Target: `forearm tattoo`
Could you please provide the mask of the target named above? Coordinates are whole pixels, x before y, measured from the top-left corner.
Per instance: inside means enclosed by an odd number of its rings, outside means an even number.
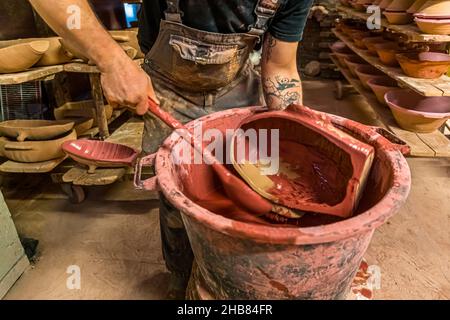
[[[294,103],[302,104],[301,83],[300,79],[291,79],[284,77],[276,76],[274,77],[263,78],[263,84],[266,102],[270,109],[284,109],[288,106]]]

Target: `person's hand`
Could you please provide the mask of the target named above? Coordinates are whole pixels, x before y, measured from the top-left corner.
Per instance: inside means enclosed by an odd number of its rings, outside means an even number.
[[[139,115],[144,115],[148,110],[148,96],[159,103],[154,91],[150,77],[134,62],[125,55],[121,55],[108,63],[103,64],[100,68],[101,72],[101,82],[106,99],[111,106],[120,105],[125,106],[133,110]]]

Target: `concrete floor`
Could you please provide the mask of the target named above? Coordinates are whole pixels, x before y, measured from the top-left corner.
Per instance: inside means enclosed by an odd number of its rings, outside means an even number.
[[[164,297],[168,279],[168,275],[161,255],[158,214],[155,200],[138,201],[129,181],[113,187],[116,195],[118,189],[125,201],[110,201],[112,192],[104,189],[91,190],[87,200],[81,205],[71,205],[54,185],[42,183],[37,186],[29,178],[22,180],[21,192],[5,190],[5,196],[19,231],[24,236],[39,239],[40,243],[37,261],[19,280],[7,295],[5,299],[160,299]],[[376,231],[366,256],[367,263],[379,266],[381,270],[381,288],[374,291],[375,299],[450,299],[450,243],[449,239],[450,203],[450,159],[416,159],[408,159],[412,173],[412,188],[410,196],[404,208],[386,224]],[[304,81],[305,104],[315,108],[348,117],[367,124],[377,124],[376,116],[368,107],[361,96],[353,94],[347,96],[345,100],[338,101],[333,98],[333,82],[317,81]],[[67,290],[66,283],[68,277],[67,268],[72,265],[80,266],[81,273],[81,290]]]

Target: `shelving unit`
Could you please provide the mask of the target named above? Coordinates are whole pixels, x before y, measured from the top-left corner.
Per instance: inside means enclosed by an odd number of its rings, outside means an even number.
[[[357,91],[366,99],[368,103],[377,114],[381,122],[391,131],[397,136],[408,144],[411,148],[410,156],[425,157],[450,157],[450,140],[445,137],[441,132],[437,131],[430,133],[415,133],[400,128],[397,124],[389,108],[380,104],[373,93],[365,89],[357,78],[352,76],[348,69],[343,68],[339,63],[338,59],[333,55],[329,56],[339,69],[346,79],[353,87]]]
[[[367,101],[372,108],[377,114],[381,122],[391,131],[411,147],[411,156],[426,157],[450,157],[450,141],[444,134],[439,131],[431,133],[417,133],[404,130],[399,127],[389,109],[385,106],[379,103],[374,94],[363,87],[358,79],[351,74],[348,69],[343,68],[336,57],[332,55],[332,60],[347,80]],[[443,96],[450,96],[450,78],[444,75],[438,79],[418,79],[409,77],[404,74],[400,68],[386,66],[376,57],[369,54],[367,50],[360,49],[355,46],[350,38],[333,28],[333,33],[361,58],[387,75],[398,82],[400,87],[406,87],[412,89],[422,95],[430,97]],[[423,34],[415,24],[403,25],[390,25],[385,18],[381,18],[381,25],[392,31],[403,34],[409,42],[450,42],[450,35],[439,35]],[[371,15],[364,12],[357,11],[352,8],[341,5],[337,5],[337,10],[345,16],[366,21]]]
[[[389,24],[387,20],[382,16],[381,23],[382,26],[396,32],[401,33],[407,36],[408,40],[414,42],[450,42],[450,35],[437,35],[425,34],[421,33],[420,29],[414,24],[400,25],[393,25]],[[350,17],[358,19],[367,20],[371,15],[364,12],[358,11],[352,8],[337,4],[337,10],[345,14]]]
[[[422,95],[427,96],[450,96],[450,78],[445,75],[437,79],[419,79],[406,76],[400,68],[386,66],[376,57],[369,54],[367,50],[363,50],[356,47],[348,37],[335,29],[333,29],[333,33],[360,57],[392,78],[398,81],[400,85],[410,88]]]

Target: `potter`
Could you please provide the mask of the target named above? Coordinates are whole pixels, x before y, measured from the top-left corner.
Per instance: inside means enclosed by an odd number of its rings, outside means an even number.
[[[159,103],[162,109],[172,114],[175,118],[184,123],[215,112],[233,108],[262,105],[264,97],[268,108],[272,110],[286,109],[288,103],[302,104],[302,88],[296,62],[298,43],[301,38],[313,0],[249,0],[245,1],[231,0],[210,1],[204,0],[176,0],[142,1],[139,25],[139,40],[142,51],[146,54],[143,69],[134,63],[99,23],[86,0],[29,0],[32,5],[56,33],[67,43],[97,65],[101,73],[103,91],[110,106],[125,105],[136,110],[137,114],[144,115],[145,125],[143,147],[144,153],[153,154],[172,131],[167,125],[147,112],[148,97]],[[161,195],[160,200],[160,215],[163,252],[167,267],[172,275],[167,298],[184,298],[185,289],[191,272],[193,256],[188,237],[179,211]],[[73,4],[80,8],[80,29],[69,30],[66,23],[68,18],[67,8]],[[262,49],[261,72],[256,71],[249,58],[252,51]]]

